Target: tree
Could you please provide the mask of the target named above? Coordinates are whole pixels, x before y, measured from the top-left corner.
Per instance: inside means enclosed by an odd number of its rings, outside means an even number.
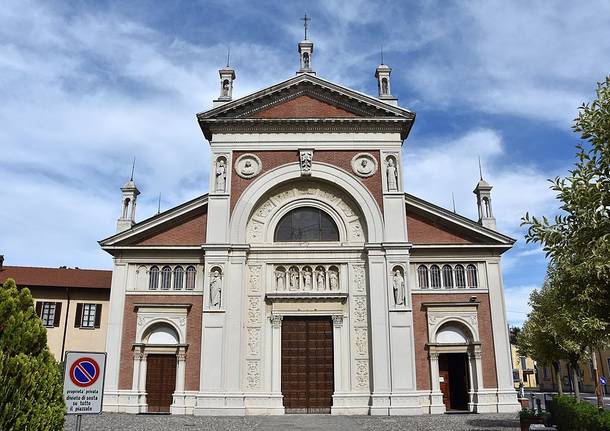
[[[577,159],[574,169],[565,177],[552,180],[552,188],[557,194],[561,212],[551,221],[545,217],[539,218],[526,214],[522,221],[529,226],[526,236],[527,241],[540,243],[553,265],[558,288],[563,290],[561,297],[574,309],[574,315],[579,313],[584,320],[572,322],[572,329],[583,334],[582,325],[595,331],[592,348],[603,346],[610,340],[610,265],[610,76],[604,82],[598,83],[596,93],[597,99],[580,107],[578,117],[574,122],[573,129],[586,143],[577,145]]]
[[[49,351],[47,345],[46,331],[35,312],[30,291],[26,288],[18,289],[13,279],[7,279],[0,289],[0,430],[59,430],[63,428],[63,419],[65,410],[62,392],[62,380],[60,368]]]

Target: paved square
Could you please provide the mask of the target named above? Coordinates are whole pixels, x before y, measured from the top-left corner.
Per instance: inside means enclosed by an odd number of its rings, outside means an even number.
[[[320,430],[353,431],[363,430],[368,431],[413,430],[430,431],[459,431],[484,430],[511,431],[519,429],[519,422],[515,414],[463,414],[378,417],[364,416],[298,415],[272,416],[220,417],[115,414],[106,413],[99,416],[83,416],[82,431],[116,430],[143,431],[182,430],[262,431],[271,430],[283,431]],[[75,430],[75,417],[71,416],[66,418],[65,431]]]

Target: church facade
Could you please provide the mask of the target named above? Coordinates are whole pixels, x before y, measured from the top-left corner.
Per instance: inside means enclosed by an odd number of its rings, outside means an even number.
[[[235,71],[228,66],[220,70],[220,94],[212,109],[196,116],[211,150],[209,193],[135,224],[135,206],[139,192],[132,179],[122,189],[122,214],[118,221],[118,233],[99,243],[114,258],[108,331],[104,409],[108,411],[212,415],[312,413],[391,415],[434,413],[456,410],[479,412],[511,412],[519,409],[513,384],[500,257],[515,241],[496,231],[491,204],[491,186],[481,179],[475,189],[480,220],[473,221],[404,192],[402,146],[414,124],[415,114],[399,106],[390,89],[390,68],[382,64],[376,70],[379,94],[374,98],[317,77],[312,67],[313,43],[306,39],[299,44],[300,68],[295,77],[234,101],[232,95]]]

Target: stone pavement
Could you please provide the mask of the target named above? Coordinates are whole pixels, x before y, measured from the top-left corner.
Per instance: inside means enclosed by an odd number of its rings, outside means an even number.
[[[407,416],[346,416],[312,415],[259,416],[237,417],[219,417],[117,414],[105,413],[101,415],[84,415],[81,431],[121,430],[134,431],[187,430],[224,431],[275,431],[327,430],[340,431],[382,431],[401,430],[436,431],[468,431],[483,430],[510,431],[519,430],[519,422],[515,414],[458,414]],[[75,416],[69,416],[65,422],[65,431],[75,431]]]

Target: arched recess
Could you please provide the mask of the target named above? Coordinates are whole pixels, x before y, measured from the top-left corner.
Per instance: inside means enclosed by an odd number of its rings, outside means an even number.
[[[180,336],[178,331],[173,326],[166,322],[158,322],[148,327],[145,331],[143,337],[143,343],[150,345],[176,345],[180,344]]]
[[[471,330],[461,322],[455,321],[449,321],[441,325],[440,325],[436,332],[435,341],[438,344],[463,344],[467,345],[473,343],[473,336]]]
[[[374,197],[362,183],[343,170],[325,163],[313,162],[310,176],[307,180],[320,180],[325,183],[330,184],[339,189],[353,200],[362,216],[364,222],[362,227],[367,233],[367,242],[378,243],[383,241],[383,219],[381,211]],[[262,175],[246,188],[235,205],[230,222],[230,242],[240,244],[247,243],[247,224],[254,210],[264,196],[279,185],[301,177],[301,168],[296,162],[278,167]]]

